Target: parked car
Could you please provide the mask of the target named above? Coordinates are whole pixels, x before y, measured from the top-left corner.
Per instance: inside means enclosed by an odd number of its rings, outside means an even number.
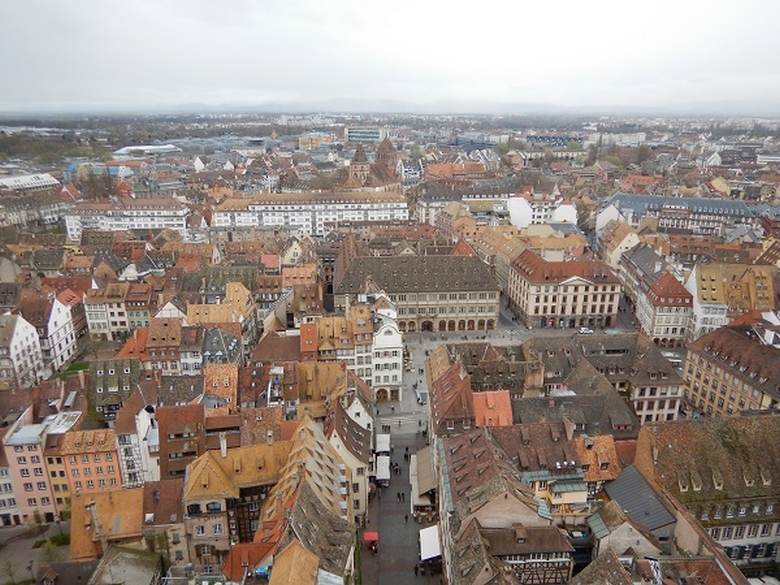
[[[594,332],[592,329],[584,327],[580,327],[578,332],[581,334],[593,334]]]

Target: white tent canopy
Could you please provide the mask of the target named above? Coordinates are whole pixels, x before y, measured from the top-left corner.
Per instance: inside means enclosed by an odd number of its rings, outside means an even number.
[[[391,444],[390,441],[390,434],[376,434],[376,447],[375,449],[376,453],[389,453]]]
[[[441,552],[438,529],[438,524],[433,526],[420,530],[419,536],[420,544],[420,560],[423,561],[441,556]]]
[[[377,459],[377,471],[376,476],[377,480],[390,480],[390,456],[378,456]]]

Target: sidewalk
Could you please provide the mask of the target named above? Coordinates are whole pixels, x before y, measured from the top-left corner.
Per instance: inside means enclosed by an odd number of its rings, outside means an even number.
[[[60,527],[51,522],[43,534],[34,534],[28,526],[18,526],[0,527],[0,539],[5,545],[0,551],[0,583],[11,582],[11,577],[7,569],[7,563],[10,562],[14,568],[14,577],[16,581],[22,581],[29,578],[28,566],[32,561],[33,569],[36,573],[39,565],[43,560],[43,548],[33,549],[33,544],[37,541],[46,539],[60,532]],[[64,563],[70,560],[70,546],[57,547],[57,554]],[[61,527],[63,533],[67,533],[71,530],[69,522],[62,522]]]

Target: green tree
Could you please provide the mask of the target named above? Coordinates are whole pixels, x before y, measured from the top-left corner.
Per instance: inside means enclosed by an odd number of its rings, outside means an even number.
[[[59,547],[50,540],[47,540],[41,548],[41,561],[47,563],[56,563],[64,561],[64,553],[59,548]]]
[[[30,528],[38,534],[43,534],[46,529],[45,520],[42,514],[39,510],[35,510],[34,514],[29,518],[28,523]]]

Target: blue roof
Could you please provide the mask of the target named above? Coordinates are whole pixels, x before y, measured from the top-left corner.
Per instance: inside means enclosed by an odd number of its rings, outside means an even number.
[[[563,493],[583,491],[587,491],[587,486],[584,481],[568,480],[556,481],[550,485],[550,491],[554,493]]]
[[[613,204],[621,210],[630,209],[637,216],[645,215],[648,210],[657,210],[664,206],[679,206],[688,208],[695,212],[702,213],[708,212],[723,215],[743,217],[754,217],[754,212],[744,201],[706,198],[684,197],[676,197],[628,194],[618,191],[606,200],[605,206]]]
[[[662,503],[658,494],[633,465],[625,468],[617,478],[605,486],[605,490],[611,499],[616,501],[630,519],[647,527],[652,531],[675,522],[675,517]]]
[[[599,514],[594,514],[586,518],[586,522],[589,527],[596,538],[599,539],[603,538],[610,534],[610,531]]]

